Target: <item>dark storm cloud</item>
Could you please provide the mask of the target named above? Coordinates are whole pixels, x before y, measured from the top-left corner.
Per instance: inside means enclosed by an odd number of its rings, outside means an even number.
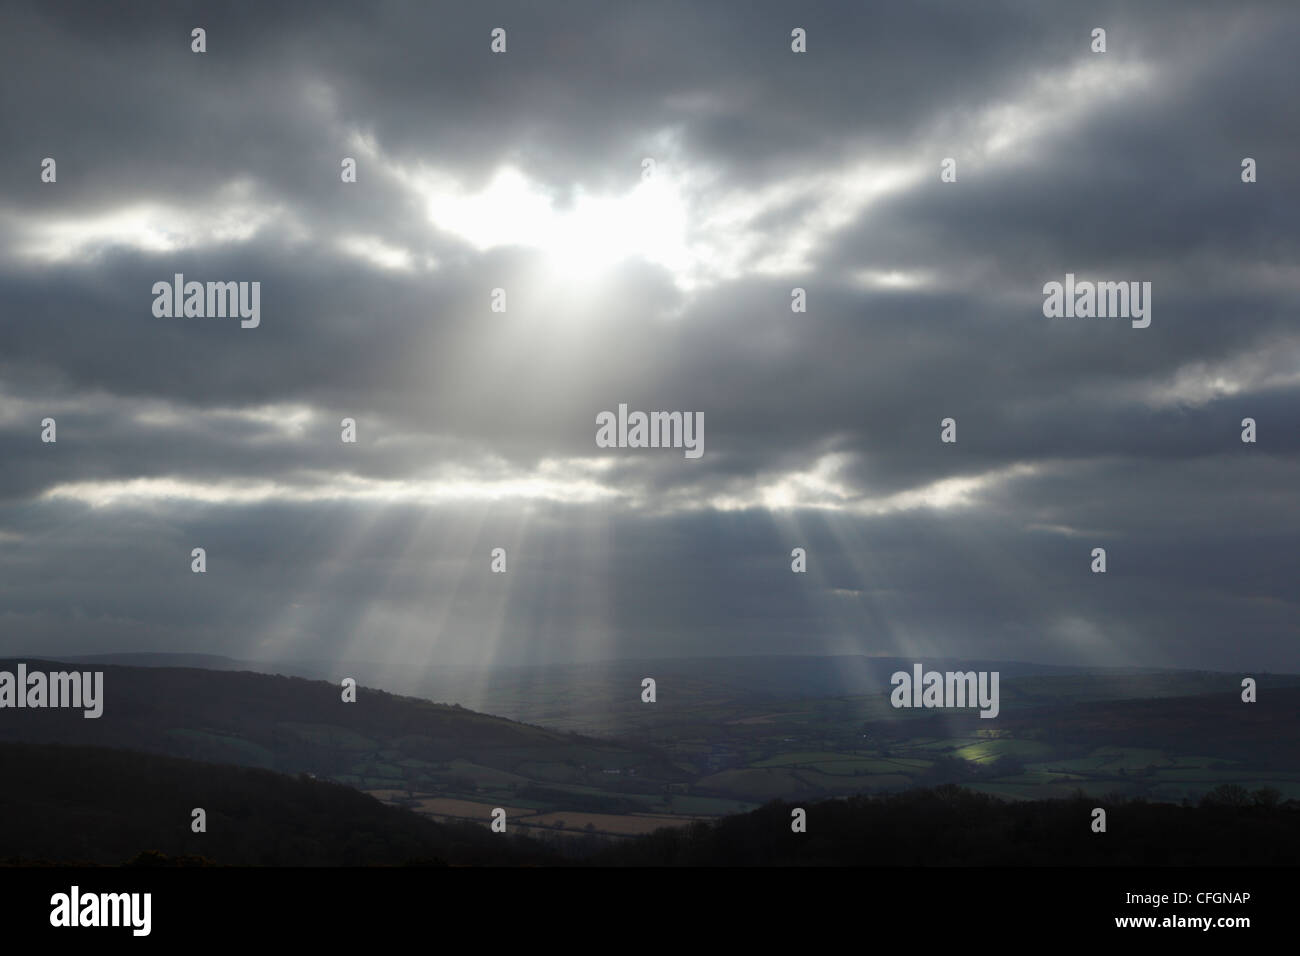
[[[0,302],[0,588],[0,628],[16,650],[190,649],[244,656],[411,655],[419,662],[850,650],[1196,666],[1296,668],[1300,616],[1294,586],[1300,405],[1294,89],[1300,16],[1287,4],[1013,4],[492,4],[11,6],[0,38]],[[482,249],[433,222],[411,173],[435,168],[475,192],[508,164],[566,204],[579,190],[624,193],[637,184],[642,156],[661,158],[695,209],[730,213],[756,202],[744,236],[725,240],[740,274],[686,289],[665,266],[633,260],[609,272],[578,302],[547,285],[544,257],[524,246]],[[618,406],[704,411],[705,457],[596,450],[593,416]],[[1153,322],[1043,319],[1041,286],[1065,274],[1153,282]],[[151,285],[178,272],[193,280],[261,280],[263,325],[251,332],[228,320],[153,318]],[[172,217],[172,250],[91,238],[56,256],[78,223],[144,209]],[[527,481],[598,484],[611,500],[503,490],[501,502],[423,499],[422,484]],[[866,203],[837,194],[857,165],[920,173]],[[343,244],[376,239],[407,256],[413,268],[381,268]],[[901,498],[954,478],[973,483],[953,508]],[[804,262],[760,271],[759,260],[806,236]],[[506,545],[511,571],[488,576],[487,553]],[[1108,576],[1087,573],[1091,547],[1111,552]],[[338,182],[341,156],[361,158],[357,185]],[[810,574],[789,573],[793,546],[810,548]],[[488,54],[489,30],[508,28],[509,54]],[[764,510],[794,480],[799,508]],[[338,442],[341,417],[359,420],[359,445]],[[208,575],[188,572],[193,546],[210,550]],[[789,53],[791,27],[809,30],[809,54]],[[38,182],[42,157],[58,158],[58,185]],[[1108,28],[1105,57],[1087,52],[1092,27]],[[1239,182],[1241,157],[1259,160],[1260,183]],[[938,182],[939,159],[958,158],[958,183]],[[208,54],[189,52],[191,27],[208,29]],[[488,311],[490,289],[509,289],[509,312]],[[44,416],[58,418],[59,443],[38,442]],[[1259,420],[1259,444],[1239,442],[1241,419]],[[791,287],[808,289],[809,312],[790,313]],[[958,444],[937,441],[945,416],[958,419]],[[610,464],[594,475],[568,460],[601,456]],[[888,273],[920,276],[914,287],[880,285]],[[171,482],[122,498],[136,479]]]

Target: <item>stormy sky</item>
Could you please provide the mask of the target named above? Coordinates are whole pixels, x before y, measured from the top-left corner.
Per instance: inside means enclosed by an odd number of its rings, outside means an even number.
[[[756,653],[958,656],[1056,663],[1300,671],[1300,272],[1297,216],[1300,11],[1293,3],[619,3],[5,4],[0,55],[0,654],[190,651],[262,659],[369,659],[423,666]],[[1066,276],[1152,283],[1150,327],[1115,318],[1045,318],[1043,284]],[[155,317],[151,287],[180,273],[188,280],[261,282],[259,327],[220,317]],[[596,415],[619,408],[702,413],[705,451],[596,447]],[[791,572],[794,547],[807,549],[808,573]],[[940,421],[956,419],[957,442],[940,442]],[[341,441],[341,419],[357,421],[357,443]],[[1107,549],[1107,573],[1091,573],[1095,547]],[[807,53],[791,51],[792,29],[806,29]],[[190,571],[194,547],[206,549],[207,572]],[[1244,417],[1257,420],[1257,442],[1241,441]],[[1256,160],[1258,182],[1242,183],[1244,157]],[[356,183],[342,183],[343,158],[356,159]],[[193,28],[206,30],[206,53],[191,52]],[[1093,28],[1106,29],[1106,52],[1091,52]],[[57,442],[40,440],[45,417],[57,421]],[[943,159],[956,159],[956,182],[941,181]]]

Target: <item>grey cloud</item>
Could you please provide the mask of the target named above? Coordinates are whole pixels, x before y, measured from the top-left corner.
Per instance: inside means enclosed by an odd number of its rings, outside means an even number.
[[[1293,583],[1300,384],[1287,366],[1297,353],[1295,49],[1300,16],[1287,4],[1009,4],[758,4],[478,5],[451,11],[410,4],[15,6],[0,37],[0,158],[0,302],[0,448],[0,624],[14,649],[184,649],[241,656],[407,653],[458,660],[929,648],[1055,662],[1294,667],[1298,614]],[[609,273],[585,303],[547,291],[543,257],[523,246],[481,250],[430,223],[422,202],[385,163],[435,167],[479,188],[506,162],[570,200],[578,190],[625,192],[655,152],[680,171],[718,177],[687,195],[698,206],[862,163],[924,171],[818,234],[805,269],[681,288],[667,268],[634,260]],[[486,479],[535,477],[542,461],[601,456],[613,463],[592,480],[628,498],[580,505],[538,500],[458,505],[294,500],[292,492],[340,486],[351,477],[404,483],[453,472]],[[945,143],[976,143],[972,122],[1088,59],[1087,34],[1097,24],[1109,30],[1105,68],[1149,70],[1138,90],[1109,100],[1104,89],[1060,101],[1077,119],[1001,154],[959,153],[959,183],[937,181]],[[222,205],[270,216],[254,236],[157,253],[103,243],[68,261],[40,263],[17,249],[51,223],[158,203],[201,231]],[[964,505],[860,515],[834,510],[697,507],[728,495],[743,501],[834,454],[850,505],[1024,464],[1035,470],[978,488]],[[1154,282],[1153,324],[1042,318],[1041,284],[1068,271]],[[594,414],[618,405],[705,412],[705,458],[595,449]],[[178,271],[193,279],[260,279],[264,321],[254,332],[224,320],[153,318],[150,286]],[[161,499],[97,507],[41,495],[64,483],[142,479],[289,488],[289,500],[215,504]],[[751,225],[765,251],[810,227],[807,196],[767,206]],[[345,236],[373,236],[437,267],[385,271],[337,248]],[[355,133],[377,145],[353,188],[337,180]],[[248,416],[264,406],[310,408],[310,426],[295,432]],[[864,288],[860,271],[924,273],[919,288]],[[486,574],[487,552],[508,541],[513,567],[503,581]],[[1108,577],[1086,573],[1093,540],[1113,550]],[[186,555],[196,542],[210,548],[213,571],[191,576]],[[38,441],[44,408],[59,409],[59,444]],[[810,546],[814,571],[792,576],[788,553]],[[486,53],[490,28],[511,31],[506,57]],[[342,415],[361,423],[357,448],[338,442]],[[809,55],[789,54],[789,29],[809,29]],[[193,25],[209,29],[209,54],[188,52]],[[56,187],[36,179],[45,155],[60,161]],[[1239,183],[1243,155],[1260,161],[1260,182]],[[938,442],[939,420],[958,419],[958,445]],[[1237,439],[1245,416],[1260,421],[1257,446]],[[793,285],[808,289],[809,312],[790,313]],[[488,311],[494,287],[509,289],[509,312]]]

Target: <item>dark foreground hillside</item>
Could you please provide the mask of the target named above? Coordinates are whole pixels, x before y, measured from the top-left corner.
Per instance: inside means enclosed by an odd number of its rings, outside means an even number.
[[[592,861],[602,865],[663,866],[1227,866],[1293,866],[1300,857],[1300,801],[1279,802],[1277,793],[1223,786],[1194,806],[1087,798],[1009,802],[951,785],[878,797],[856,797],[805,804],[807,831],[795,834],[790,827],[793,804],[777,801],[751,812],[675,830],[663,830],[601,851]],[[1107,811],[1107,833],[1094,833],[1090,826],[1095,806]]]
[[[338,866],[443,863],[463,865],[562,865],[580,860],[604,866],[1254,866],[1293,865],[1300,856],[1300,801],[1280,802],[1276,793],[1223,786],[1193,807],[1118,799],[1080,799],[1008,802],[951,785],[899,794],[805,803],[807,833],[791,832],[791,803],[775,802],[748,813],[605,845],[595,838],[552,847],[513,833],[493,833],[485,823],[443,824],[379,802],[346,786],[252,768],[211,764],[119,749],[0,743],[0,862],[120,864],[141,859],[200,857],[215,863],[272,866]],[[207,811],[207,833],[191,832],[191,811],[198,806]],[[1107,810],[1107,833],[1092,832],[1092,810],[1099,805]]]
[[[0,743],[0,861],[120,864],[152,851],[171,857],[199,856],[216,863],[277,866],[319,866],[423,863],[518,865],[555,862],[551,852],[532,840],[511,834],[493,834],[485,825],[445,825],[377,801],[349,787],[257,769],[214,764],[106,748]],[[191,832],[191,811],[202,807],[207,813],[207,833]]]

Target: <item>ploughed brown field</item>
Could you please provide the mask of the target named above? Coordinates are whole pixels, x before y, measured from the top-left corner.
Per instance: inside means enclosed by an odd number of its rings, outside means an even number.
[[[590,832],[618,836],[633,836],[650,832],[663,827],[685,826],[702,817],[682,815],[642,814],[611,814],[555,811],[544,812],[533,809],[506,806],[507,824],[533,830],[538,828],[577,836]],[[438,820],[481,822],[487,827],[493,809],[501,805],[453,798],[420,798],[410,809]],[[405,791],[386,789],[365,791],[383,802],[394,802],[405,795]]]

